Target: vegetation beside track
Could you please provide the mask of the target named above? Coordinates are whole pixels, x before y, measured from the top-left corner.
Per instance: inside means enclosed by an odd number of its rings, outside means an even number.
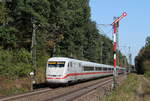
[[[8,76],[0,76],[0,97],[3,96],[7,96],[17,94],[28,92],[30,91],[31,87],[31,80],[29,76],[23,77],[17,77],[19,78],[15,77],[16,78],[12,77],[12,78]],[[39,68],[37,72],[36,79],[35,79],[37,83],[39,86],[39,88],[41,83],[43,84],[44,81],[45,83],[44,79],[45,81],[44,77],[45,79],[44,74],[44,72],[42,68]],[[37,87],[36,88],[37,90]]]
[[[4,77],[1,77],[0,80],[0,96],[6,96],[14,94],[17,94],[29,91],[30,89],[30,84],[28,83],[30,83],[28,78],[22,78],[14,80]]]
[[[91,20],[90,8],[89,4],[89,0],[11,0],[11,2],[0,2],[0,80],[1,78],[0,85],[0,95],[6,95],[15,94],[18,92],[23,92],[30,89],[28,87],[30,82],[26,81],[26,82],[22,81],[22,78],[26,78],[28,80],[30,72],[35,71],[36,77],[37,82],[41,82],[44,80],[43,78],[45,67],[46,62],[49,57],[55,56],[59,56],[75,58],[90,61],[106,64],[113,65],[113,53],[112,40],[99,31],[95,22]],[[31,51],[33,51],[31,47],[32,46],[33,38],[32,38],[34,31],[36,35],[36,46],[33,47],[36,48],[36,67],[34,67],[35,62],[34,61],[34,57]],[[121,58],[123,57],[123,54],[118,50],[120,60],[121,60],[119,64],[125,64]],[[18,84],[23,85],[27,85],[25,86],[17,87]],[[15,80],[19,80],[17,84],[16,84]],[[9,81],[9,83],[5,83],[5,81]],[[32,26],[35,24],[36,28]],[[20,84],[20,82],[25,82]]]
[[[150,78],[150,37],[149,35],[146,39],[145,45],[142,47],[138,54],[138,56],[136,56],[135,61],[135,66],[138,73],[139,74],[143,74],[147,77]]]
[[[111,93],[110,94],[110,95],[103,97],[105,98],[101,101],[149,101],[150,97],[150,81],[143,76],[144,75],[129,74],[127,78],[123,84],[121,86],[117,87],[117,89]]]
[[[145,72],[144,75],[146,78],[150,80],[150,70],[149,72]]]

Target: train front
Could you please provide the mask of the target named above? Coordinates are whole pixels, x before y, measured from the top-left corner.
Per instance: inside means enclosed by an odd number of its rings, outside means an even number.
[[[67,80],[65,74],[66,74],[65,71],[66,73],[65,68],[67,61],[66,63],[65,59],[59,58],[50,58],[47,63],[46,72],[46,82],[49,83],[53,83],[60,84],[67,83]]]

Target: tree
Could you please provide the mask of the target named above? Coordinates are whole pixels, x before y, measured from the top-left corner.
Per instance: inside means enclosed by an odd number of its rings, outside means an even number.
[[[0,30],[0,46],[4,47],[5,50],[11,49],[14,53],[18,53],[18,49],[21,50],[23,49],[25,53],[29,54],[31,50],[32,34],[34,31],[36,34],[36,38],[37,42],[36,46],[37,66],[45,68],[44,67],[48,57],[59,56],[70,57],[88,61],[99,62],[99,63],[103,60],[103,64],[113,64],[113,60],[112,41],[106,36],[101,34],[98,30],[94,21],[91,21],[90,15],[90,11],[89,0],[12,0],[12,2],[8,2],[4,4],[0,4],[0,25],[1,23]],[[11,65],[16,68],[13,73],[15,74],[16,70],[20,70],[23,75],[29,71],[31,67],[29,62],[28,69],[22,68],[26,61],[21,61],[15,60],[19,64],[12,63]],[[11,54],[14,58],[18,58],[17,55]],[[23,74],[23,70],[26,71]],[[35,25],[35,28],[32,26]]]
[[[135,61],[136,68],[137,72],[142,74],[146,72],[150,71],[150,37],[147,37],[146,39],[146,43],[144,47],[142,48],[141,49],[139,53],[138,52],[138,56],[136,56]]]

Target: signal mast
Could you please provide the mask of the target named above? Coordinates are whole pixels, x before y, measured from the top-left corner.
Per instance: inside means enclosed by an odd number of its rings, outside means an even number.
[[[126,16],[127,16],[127,13],[125,12],[123,12],[121,16],[115,19],[113,23],[111,24],[113,27],[113,46],[114,58],[113,59],[114,63],[114,67],[113,80],[113,86],[112,84],[114,90],[116,87],[116,82],[117,84],[116,79],[117,74],[116,67],[117,66],[116,63],[117,62],[116,59],[117,55],[116,57],[117,45],[117,39],[116,41],[118,29],[119,25],[119,21]]]

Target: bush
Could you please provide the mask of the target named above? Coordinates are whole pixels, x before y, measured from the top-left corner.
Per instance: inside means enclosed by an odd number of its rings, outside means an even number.
[[[30,53],[26,50],[24,48],[20,49],[16,54],[15,52],[15,56],[18,62],[29,63],[27,64],[32,64],[32,58],[31,53]]]
[[[31,54],[26,50],[25,49],[21,49],[17,52],[5,50],[4,51],[1,47],[0,50],[0,75],[9,76],[7,77],[13,78],[22,77],[27,75],[32,71],[33,71],[32,65],[32,61]]]

